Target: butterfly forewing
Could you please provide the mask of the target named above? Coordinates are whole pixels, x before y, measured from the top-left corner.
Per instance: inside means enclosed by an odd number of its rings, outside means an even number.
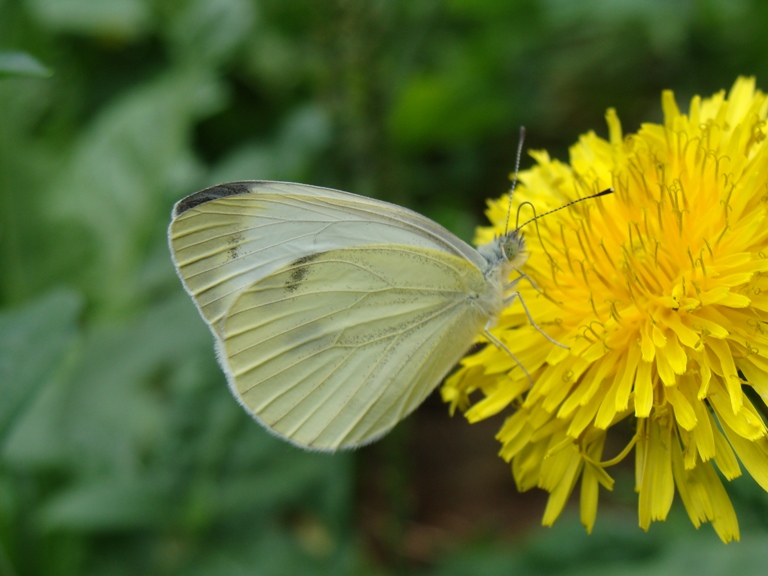
[[[252,284],[304,256],[362,244],[403,244],[432,249],[460,257],[482,268],[484,259],[471,247],[437,224],[412,211],[390,204],[330,189],[290,183],[253,181],[228,184],[201,191],[182,200],[176,206],[169,234],[171,249],[178,272],[201,312],[216,334],[221,338],[221,322],[234,301]]]
[[[248,410],[273,431],[293,442],[325,451],[366,443],[384,434],[423,401],[470,346],[489,318],[474,304],[477,297],[497,288],[490,286],[479,269],[465,259],[431,249],[407,245],[375,246],[365,245],[307,255],[253,283],[236,298],[223,321],[221,346],[232,390]]]

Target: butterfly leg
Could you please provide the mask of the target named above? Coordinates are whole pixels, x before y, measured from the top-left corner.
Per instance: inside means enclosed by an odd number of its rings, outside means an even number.
[[[524,366],[521,362],[512,352],[508,347],[491,333],[490,330],[491,323],[489,322],[486,326],[484,330],[484,334],[487,339],[493,344],[499,348],[505,351],[517,364],[525,374],[532,386],[533,382],[532,378]]]
[[[520,293],[516,291],[506,296],[504,300],[505,305],[509,306],[517,299],[522,306],[526,314],[531,325],[547,339],[555,345],[568,349],[569,347],[557,341],[543,331],[533,319]],[[512,282],[515,282],[521,278],[519,278]]]
[[[505,286],[505,292],[506,292],[512,289],[522,280],[526,280],[535,290],[541,294],[543,294],[542,290],[541,290],[529,276],[516,268],[514,270],[521,275],[509,282]]]

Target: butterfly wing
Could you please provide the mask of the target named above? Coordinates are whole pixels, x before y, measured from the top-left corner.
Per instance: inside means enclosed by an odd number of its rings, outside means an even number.
[[[392,204],[331,189],[284,182],[254,181],[225,184],[207,189],[187,197],[176,204],[169,232],[169,244],[178,273],[201,313],[218,337],[222,336],[222,319],[242,291],[264,277],[307,255],[363,244],[403,244],[445,252],[468,260],[481,269],[486,263],[476,250],[436,223],[414,212]]]
[[[314,254],[299,259],[255,282],[237,297],[223,320],[223,336],[219,352],[233,393],[256,418],[274,432],[295,443],[322,451],[365,444],[383,435],[421,403],[465,353],[489,317],[475,302],[492,288],[478,268],[465,259],[431,249],[412,246],[372,246],[366,245]]]

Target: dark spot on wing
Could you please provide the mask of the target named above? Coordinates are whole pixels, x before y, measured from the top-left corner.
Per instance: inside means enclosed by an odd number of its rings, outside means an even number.
[[[193,208],[214,200],[234,195],[245,194],[251,193],[254,182],[232,182],[211,187],[188,196],[177,203],[174,209],[174,217],[178,217],[185,212]]]
[[[294,261],[291,265],[292,268],[289,280],[285,284],[286,291],[290,292],[294,292],[298,289],[299,285],[306,277],[309,271],[308,267],[306,265],[319,257],[323,253],[319,252],[318,253],[310,254]]]
[[[228,254],[228,260],[232,261],[236,259],[241,255],[240,252],[241,245],[243,241],[243,237],[241,233],[237,233],[230,236],[227,240],[227,244],[229,245]]]

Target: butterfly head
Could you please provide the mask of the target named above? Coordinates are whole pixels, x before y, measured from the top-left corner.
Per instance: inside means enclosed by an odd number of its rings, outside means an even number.
[[[514,268],[518,268],[523,265],[528,258],[528,253],[525,248],[525,240],[522,234],[517,230],[513,230],[505,234],[498,239],[499,247],[501,250],[505,267]]]
[[[527,253],[525,247],[525,242],[522,233],[517,230],[513,230],[500,237],[497,241],[499,245],[503,260],[509,267],[516,268],[523,265],[527,258]]]
[[[489,269],[501,269],[504,277],[515,268],[518,268],[524,264],[527,258],[527,252],[525,248],[525,242],[521,232],[517,230],[512,230],[488,243],[478,247],[478,251],[488,262]]]

